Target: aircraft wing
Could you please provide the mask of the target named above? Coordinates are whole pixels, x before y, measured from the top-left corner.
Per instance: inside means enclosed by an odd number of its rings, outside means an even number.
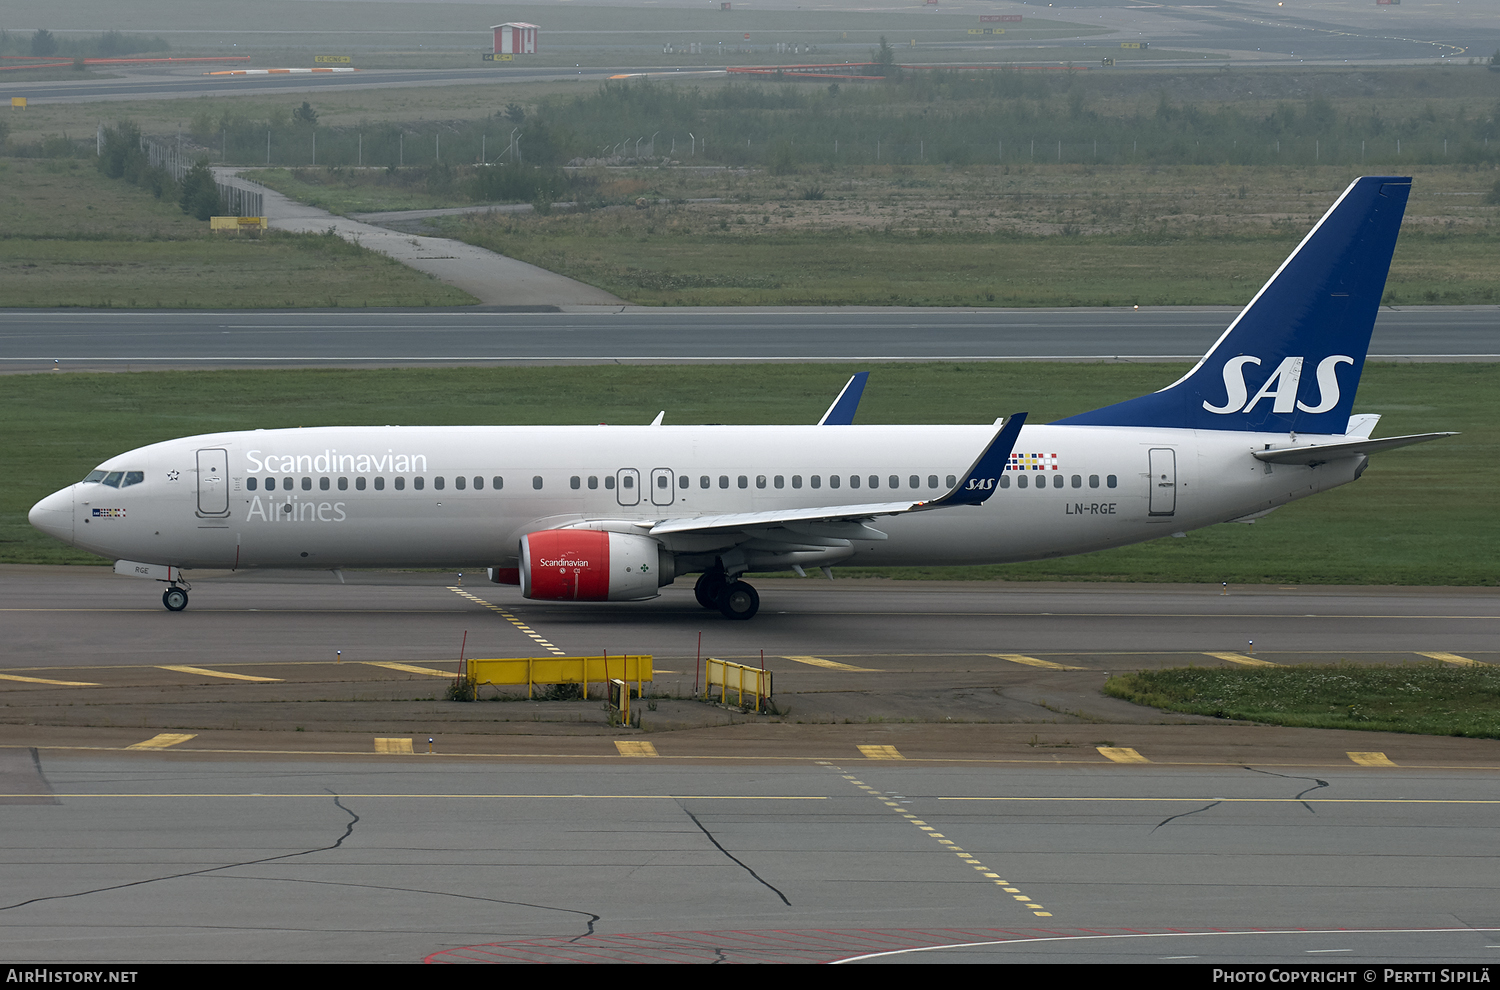
[[[1366,438],[1334,443],[1276,447],[1253,451],[1253,457],[1270,463],[1291,464],[1314,466],[1341,458],[1402,447],[1458,434],[1451,432],[1433,433],[1373,439]]]
[[[692,517],[670,518],[643,526],[652,535],[758,530],[815,523],[854,523],[875,517],[964,505],[980,505],[994,493],[999,476],[1008,462],[1027,414],[1017,413],[1010,417],[951,490],[934,499],[838,505],[752,512],[727,513]],[[853,538],[884,539],[885,534],[859,525]]]

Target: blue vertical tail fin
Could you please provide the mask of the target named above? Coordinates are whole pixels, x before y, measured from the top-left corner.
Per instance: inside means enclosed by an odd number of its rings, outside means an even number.
[[[1330,434],[1345,433],[1410,189],[1410,177],[1360,177],[1351,184],[1192,370],[1177,382],[1157,392],[1059,421],[1063,424]]]

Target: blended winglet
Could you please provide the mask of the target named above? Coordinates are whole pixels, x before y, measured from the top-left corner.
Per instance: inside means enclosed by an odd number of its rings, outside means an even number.
[[[852,425],[853,419],[869,376],[870,372],[860,372],[853,375],[839,395],[818,422],[819,426],[836,425]]]
[[[957,505],[979,505],[989,499],[997,487],[1001,475],[1008,463],[1028,414],[1022,411],[1009,417],[994,438],[952,490],[936,499],[922,503],[921,508],[936,508]]]

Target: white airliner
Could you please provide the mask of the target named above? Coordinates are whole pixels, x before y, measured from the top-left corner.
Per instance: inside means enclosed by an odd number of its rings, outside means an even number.
[[[523,427],[338,427],[211,434],[158,443],[108,459],[80,482],[44,498],[29,512],[32,525],[70,544],[116,560],[116,572],[167,582],[162,602],[173,612],[186,607],[189,568],[487,567],[493,581],[520,585],[522,596],[542,600],[623,601],[653,598],[679,574],[698,573],[698,602],[733,619],[748,619],[760,606],[746,573],[847,565],[965,565],[1050,558],[1137,542],[1226,521],[1255,519],[1286,503],[1358,479],[1371,453],[1453,434],[1441,433],[1371,439],[1377,415],[1350,415],[1410,186],[1409,177],[1366,177],[1354,181],[1191,372],[1158,392],[1047,425],[1024,425],[1025,413],[990,426],[854,426],[851,422],[864,377],[857,375],[818,426],[662,426]]]

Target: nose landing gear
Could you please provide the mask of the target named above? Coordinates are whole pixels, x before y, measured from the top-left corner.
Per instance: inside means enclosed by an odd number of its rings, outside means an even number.
[[[188,603],[188,594],[186,589],[175,585],[164,591],[162,598],[163,605],[170,611],[179,612],[185,609]]]

